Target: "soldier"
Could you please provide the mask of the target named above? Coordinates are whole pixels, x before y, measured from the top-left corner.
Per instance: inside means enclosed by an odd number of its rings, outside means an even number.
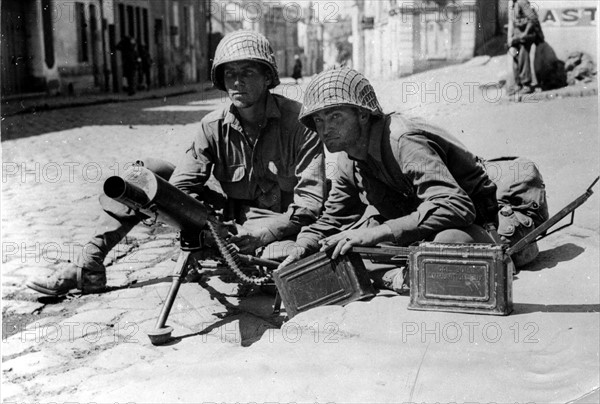
[[[353,246],[371,246],[384,242],[404,246],[422,240],[451,243],[494,242],[483,227],[487,222],[497,222],[496,186],[488,177],[479,159],[454,137],[441,129],[418,120],[409,119],[399,114],[384,114],[371,85],[363,75],[349,68],[326,70],[316,76],[307,87],[299,120],[309,128],[316,131],[330,152],[339,152],[337,172],[322,215],[317,221],[302,230],[290,255],[279,267],[284,266],[310,253],[333,248],[332,257],[344,254]],[[402,285],[401,269],[396,268],[374,277],[378,286],[399,291]]]
[[[228,93],[229,101],[225,106],[210,113],[202,119],[200,130],[176,167],[164,162],[153,160],[144,161],[147,167],[185,192],[202,200],[211,199],[206,185],[212,173],[220,185],[227,201],[211,201],[223,209],[225,218],[234,220],[237,224],[235,234],[228,240],[237,245],[242,253],[254,253],[259,248],[274,242],[296,236],[302,227],[315,221],[322,209],[325,190],[324,156],[323,147],[316,134],[299,123],[298,116],[301,107],[299,103],[269,91],[280,83],[274,55],[267,39],[259,33],[248,31],[237,31],[225,36],[217,47],[210,77],[215,87]],[[119,203],[101,197],[101,204],[108,214],[90,242],[85,245],[84,252],[76,262],[48,278],[37,277],[27,281],[27,286],[43,294],[60,295],[77,288],[88,294],[103,291],[106,285],[106,272],[103,262],[108,253],[141,219]]]

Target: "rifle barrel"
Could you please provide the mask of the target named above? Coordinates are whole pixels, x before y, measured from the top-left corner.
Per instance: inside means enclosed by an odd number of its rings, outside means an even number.
[[[528,234],[507,250],[507,255],[512,255],[520,251],[557,223],[584,203],[586,202],[589,197],[593,194],[592,187],[597,183],[600,178],[599,175],[592,183],[584,193],[543,223],[538,227]]]

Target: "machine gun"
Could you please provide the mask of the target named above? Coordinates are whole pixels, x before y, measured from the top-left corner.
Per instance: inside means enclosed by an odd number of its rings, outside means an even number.
[[[127,170],[122,177],[112,176],[105,181],[103,188],[105,195],[140,213],[152,222],[161,221],[180,230],[181,234],[180,241],[181,252],[172,276],[172,283],[154,330],[148,334],[152,344],[161,345],[170,340],[173,329],[165,324],[182,282],[188,274],[190,265],[194,259],[193,253],[201,251],[200,234],[201,230],[208,228],[214,239],[218,249],[228,266],[242,282],[260,285],[272,279],[268,274],[261,277],[250,277],[241,270],[241,265],[256,265],[268,268],[277,268],[277,262],[238,253],[235,247],[224,240],[217,232],[221,225],[215,216],[211,214],[204,204],[183,192],[141,165],[134,165],[131,169]]]

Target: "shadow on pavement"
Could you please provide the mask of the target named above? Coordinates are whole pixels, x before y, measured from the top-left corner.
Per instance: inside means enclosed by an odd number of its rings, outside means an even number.
[[[1,126],[2,141],[12,140],[88,126],[103,126],[122,125],[132,127],[139,125],[181,125],[199,122],[207,113],[223,104],[225,100],[221,97],[212,95],[209,99],[205,94],[196,93],[174,97],[94,105],[80,106],[2,117]]]
[[[556,267],[559,263],[572,260],[584,252],[585,249],[573,243],[567,243],[548,250],[541,251],[536,259],[531,263],[521,268],[520,271],[529,271],[533,272]]]
[[[139,282],[135,281],[129,284],[123,286],[117,287],[109,287],[110,291],[141,287],[148,286],[160,283],[168,283],[172,282],[172,276],[171,275]]]
[[[279,329],[283,323],[283,316],[272,314],[272,305],[275,297],[270,296],[259,296],[255,295],[244,297],[240,297],[239,305],[234,305],[228,301],[225,295],[208,284],[204,278],[197,283],[203,288],[209,292],[211,299],[215,299],[224,307],[226,311],[217,315],[221,319],[200,331],[179,336],[174,336],[166,345],[173,345],[186,338],[209,335],[214,331],[235,321],[240,321],[238,326],[240,342],[242,347],[248,347],[260,340],[264,333],[271,329]],[[249,301],[253,301],[253,303],[248,304]]]
[[[539,312],[552,313],[595,313],[600,312],[600,304],[552,304],[548,305],[540,304],[518,303],[513,303],[513,311],[510,316],[518,314],[526,314]]]

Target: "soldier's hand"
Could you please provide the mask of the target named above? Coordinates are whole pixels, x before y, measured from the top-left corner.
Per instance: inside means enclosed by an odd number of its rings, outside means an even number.
[[[261,247],[264,244],[261,236],[253,233],[241,226],[237,226],[237,234],[231,236],[228,241],[234,244],[239,247],[241,253],[246,254],[250,254],[254,255],[257,249]]]
[[[307,249],[295,243],[286,246],[286,251],[288,254],[287,258],[279,265],[277,269],[280,269],[304,257],[308,253]]]
[[[221,222],[217,222],[216,228],[217,232],[217,233],[221,238],[226,239],[232,235],[237,234],[237,226],[235,222],[233,221],[225,221]]]
[[[326,251],[333,248],[332,259],[336,258],[340,255],[344,255],[354,246],[372,246],[385,241],[393,241],[394,238],[391,229],[385,224],[377,227],[353,230],[348,230],[335,235],[331,236],[319,241],[321,245],[320,251]]]

